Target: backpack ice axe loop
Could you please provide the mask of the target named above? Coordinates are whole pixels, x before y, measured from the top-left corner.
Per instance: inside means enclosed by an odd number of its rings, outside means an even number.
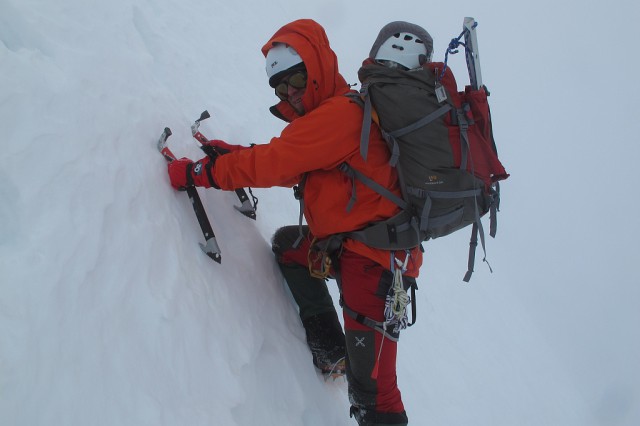
[[[217,243],[216,237],[196,188],[197,187],[189,186],[185,189],[190,200],[195,214],[205,239],[205,244],[199,243],[200,247],[204,253],[216,262],[221,264],[221,251]],[[173,135],[169,127],[165,128],[157,143],[157,147],[159,151],[169,163],[177,159],[166,145],[168,137]]]

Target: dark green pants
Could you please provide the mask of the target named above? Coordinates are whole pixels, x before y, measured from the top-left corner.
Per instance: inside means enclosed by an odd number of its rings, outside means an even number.
[[[293,297],[299,308],[299,314],[306,333],[307,343],[313,356],[313,364],[324,373],[334,371],[336,364],[345,358],[345,347],[344,334],[332,299],[324,279],[313,277],[306,266],[309,243],[308,238],[297,248],[292,248],[299,235],[299,229],[296,225],[279,229],[274,236],[272,246],[279,266]],[[305,226],[304,232],[309,233]]]
[[[299,226],[288,226],[279,229],[275,234],[272,241],[272,246],[276,259],[294,299],[299,307],[300,316],[302,320],[324,313],[336,312],[331,296],[328,290],[326,281],[320,278],[312,277],[307,267],[307,250],[295,250],[291,248],[299,236]],[[303,226],[303,231],[308,235],[308,227]],[[301,244],[308,246],[309,242],[305,239]]]

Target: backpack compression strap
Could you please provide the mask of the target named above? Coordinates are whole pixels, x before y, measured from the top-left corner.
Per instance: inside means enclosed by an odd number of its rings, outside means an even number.
[[[392,152],[390,163],[391,166],[395,167],[399,158],[399,147],[395,139],[425,126],[451,110],[452,106],[447,103],[419,120],[403,128],[395,130],[391,132],[382,132],[386,139],[392,145],[390,148]],[[373,108],[372,109],[371,97],[369,93],[369,83],[364,83],[360,91],[361,99],[364,99],[364,108],[360,147],[360,152],[365,162],[367,159]]]
[[[410,206],[408,202],[399,197],[389,190],[349,165],[348,163],[344,162],[337,168],[351,178],[354,183],[351,197],[347,206],[347,212],[350,212],[356,200],[355,179],[356,178],[373,190],[391,201],[404,210],[409,209]]]
[[[392,139],[388,142],[392,142],[392,155],[390,161],[390,165],[395,167],[399,159],[399,148],[396,139],[423,127],[440,117],[452,109],[451,105],[446,104],[427,115],[421,119],[403,128],[386,133]],[[361,147],[365,141],[361,139]],[[370,104],[370,98],[368,97],[366,99]],[[368,137],[366,142],[368,143]]]
[[[478,242],[478,235],[479,233],[481,245],[484,253],[483,261],[488,265],[490,271],[493,272],[491,267],[486,258],[485,236],[483,227],[479,213],[479,209],[477,205],[477,199],[475,199],[476,206],[475,209],[475,222],[473,223],[470,244],[468,263],[468,270],[463,279],[464,283],[469,281],[474,270],[475,257],[475,253]]]

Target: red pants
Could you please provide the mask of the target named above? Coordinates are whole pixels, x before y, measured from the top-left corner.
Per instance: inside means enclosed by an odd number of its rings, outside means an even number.
[[[343,311],[347,356],[347,376],[350,401],[352,405],[352,412],[361,424],[408,424],[396,378],[396,365],[397,343],[372,328],[362,324]],[[345,306],[363,316],[379,322],[384,320],[385,298],[393,282],[393,274],[374,261],[353,252],[344,250],[338,258],[333,259],[332,275],[337,279]],[[306,268],[308,263],[309,239],[308,235],[297,248],[292,248],[292,243],[297,237],[299,228],[291,226],[280,229],[273,238],[273,249],[280,264],[296,264]],[[287,282],[293,293],[298,293],[295,287],[308,289],[313,286],[324,285],[324,281],[298,275],[296,280],[302,283]],[[308,297],[299,297],[300,303],[304,303],[306,312],[312,310],[313,306]],[[411,284],[412,278],[406,278],[405,289]],[[326,297],[322,297],[322,304],[326,304]],[[304,230],[308,234],[306,226]]]
[[[404,416],[404,408],[397,384],[396,369],[397,342],[383,337],[382,333],[373,330],[357,321],[347,314],[343,312],[347,353],[347,375],[351,402],[355,409],[363,410],[371,418],[371,409],[378,414],[387,413],[393,418],[393,413],[400,417]],[[385,299],[394,279],[391,272],[369,259],[349,251],[344,251],[339,260],[338,278],[344,303],[348,307],[359,314],[380,322],[384,320]]]

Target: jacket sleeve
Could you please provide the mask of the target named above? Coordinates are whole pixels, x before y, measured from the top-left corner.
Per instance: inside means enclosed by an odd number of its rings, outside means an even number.
[[[259,188],[278,186],[290,187],[298,183],[304,173],[314,170],[325,170],[334,169],[349,157],[358,151],[362,118],[362,109],[344,97],[336,97],[327,101],[308,114],[296,119],[285,128],[280,136],[272,139],[269,144],[253,146],[253,149],[227,154],[218,158],[214,172],[214,179],[221,189],[229,190],[249,186]]]

